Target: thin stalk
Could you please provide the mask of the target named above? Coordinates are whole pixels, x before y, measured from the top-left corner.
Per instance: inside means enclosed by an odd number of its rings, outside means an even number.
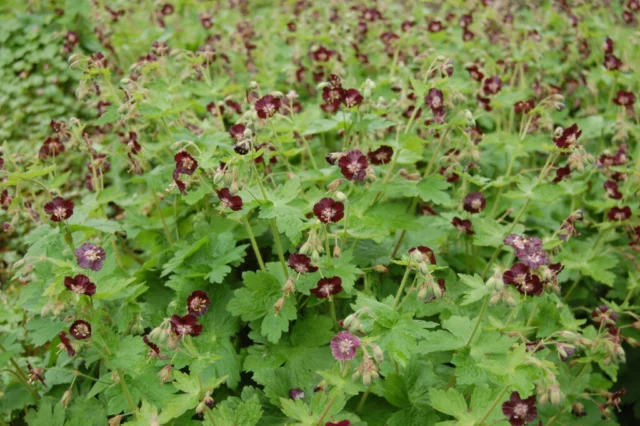
[[[134,403],[128,388],[125,381],[124,375],[120,369],[116,370],[123,393],[131,411],[136,419],[138,418],[137,407]]]
[[[410,274],[411,270],[410,265],[407,265],[407,267],[402,279],[397,293],[394,300],[392,307],[395,310],[397,307],[401,297],[408,278]]]
[[[325,418],[328,414],[331,408],[336,401],[337,397],[333,397],[329,402],[326,407],[325,409],[322,413],[317,423],[316,422],[316,426],[320,426],[323,425],[323,422]]]
[[[289,274],[282,247],[278,231],[276,225],[275,218],[270,221],[271,230],[273,234],[277,252],[284,274],[285,278],[289,278]]]
[[[253,249],[260,267],[261,271],[265,272],[266,270],[262,257],[253,232],[250,224],[246,216],[243,221],[246,230],[250,239],[251,243]]]
[[[153,196],[155,205],[161,219],[165,235],[171,246],[172,248],[174,244],[174,243],[172,238],[163,213],[162,212],[156,193],[152,190],[151,192]]]
[[[489,295],[485,296],[483,304],[479,315],[475,326],[466,344],[465,343],[465,347],[469,347],[470,346],[478,331],[480,327],[485,313],[488,307],[490,299]]]
[[[504,394],[508,391],[509,387],[510,386],[505,386],[498,396],[496,398],[489,409],[488,410],[485,414],[480,420],[478,424],[480,425],[478,426],[483,426],[485,422],[501,401],[504,396]]]
[[[369,386],[366,391],[363,394],[354,412],[356,414],[358,414],[363,407],[370,393],[371,389]]]

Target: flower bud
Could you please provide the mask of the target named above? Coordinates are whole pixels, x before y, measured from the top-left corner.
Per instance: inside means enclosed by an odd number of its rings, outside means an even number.
[[[330,88],[331,86],[332,85],[328,82],[321,82],[316,86],[318,91],[322,91],[325,88]]]
[[[285,296],[295,293],[296,289],[295,288],[295,281],[293,277],[289,277],[282,288],[282,290]]]
[[[552,385],[548,390],[549,398],[549,402],[550,400],[551,404],[556,405],[560,404],[564,398],[564,396],[557,385]]]
[[[120,426],[122,419],[123,416],[122,415],[118,415],[113,417],[108,420],[108,426]]]
[[[376,344],[371,344],[371,348],[373,353],[373,356],[376,361],[376,362],[381,363],[384,361],[384,355],[382,349]]]
[[[574,332],[564,330],[559,333],[561,337],[571,342],[575,342],[578,338],[578,337]]]
[[[274,305],[275,315],[277,316],[282,309],[286,301],[284,297],[280,297]]]
[[[373,270],[380,273],[386,273],[388,272],[388,268],[383,265],[378,264],[373,266]]]
[[[328,185],[328,188],[330,192],[332,192],[336,191],[338,187],[342,184],[343,180],[344,179],[336,179]]]
[[[343,202],[347,201],[347,197],[344,193],[340,191],[336,191],[335,194],[335,198],[336,196],[337,201]]]
[[[333,257],[335,258],[339,258],[341,254],[341,250],[340,246],[336,244],[333,249]]]
[[[173,364],[169,363],[162,368],[158,374],[160,378],[162,384],[163,384],[171,380],[172,365]]]
[[[71,388],[70,388],[66,390],[63,395],[60,402],[64,408],[67,408],[70,402],[72,396],[72,392]]]
[[[252,81],[249,83],[249,87],[252,89],[257,89],[259,88],[259,84],[257,82],[253,81]]]

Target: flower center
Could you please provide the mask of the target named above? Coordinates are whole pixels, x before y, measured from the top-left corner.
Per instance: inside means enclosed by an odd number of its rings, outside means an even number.
[[[99,259],[99,256],[97,251],[92,249],[90,249],[85,252],[85,257],[90,261],[95,261]]]
[[[322,215],[324,220],[328,222],[332,220],[335,214],[335,210],[331,208],[325,208],[323,211]]]
[[[340,342],[340,352],[344,354],[347,353],[351,352],[351,351],[353,347],[353,341],[350,339],[346,339]]]
[[[331,295],[333,291],[334,287],[332,284],[326,284],[321,290],[321,292],[327,296],[327,297]]]
[[[201,298],[197,297],[191,301],[191,307],[194,311],[198,312],[202,312],[204,309],[206,305],[206,301]]]
[[[526,416],[528,412],[528,406],[525,404],[517,404],[514,408],[514,413],[516,418],[522,418]]]
[[[82,337],[85,337],[89,335],[89,331],[88,327],[84,324],[80,324],[76,326],[75,331],[76,334]]]
[[[65,216],[66,210],[64,207],[57,207],[54,211],[54,216],[59,217],[57,218],[62,218]]]

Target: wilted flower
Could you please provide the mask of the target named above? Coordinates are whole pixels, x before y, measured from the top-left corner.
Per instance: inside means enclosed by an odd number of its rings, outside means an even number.
[[[464,202],[463,206],[464,210],[470,213],[478,213],[485,209],[486,205],[486,200],[483,194],[479,192],[472,192],[466,196]]]
[[[336,276],[330,277],[323,278],[319,280],[315,289],[311,289],[310,292],[319,298],[329,298],[334,295],[339,294],[342,290],[342,282],[341,277]]]
[[[90,281],[88,277],[82,274],[79,274],[74,277],[66,276],[64,279],[64,284],[67,289],[75,293],[80,295],[84,294],[89,296],[93,296],[96,291],[96,285]]]
[[[234,211],[238,211],[242,209],[243,201],[241,197],[236,195],[232,195],[229,188],[224,188],[220,190],[215,190],[223,206],[227,207]]]
[[[294,270],[298,273],[303,274],[309,272],[316,272],[318,269],[318,267],[312,265],[311,260],[307,255],[294,253],[289,255],[288,261],[288,265]]]
[[[58,348],[62,350],[62,349],[66,350],[67,353],[69,357],[71,357],[75,356],[76,352],[72,345],[70,340],[67,335],[66,332],[62,331],[58,335],[61,341],[61,342],[58,346]]]
[[[534,420],[537,416],[536,399],[535,394],[524,400],[520,396],[518,392],[513,392],[511,395],[509,400],[503,403],[502,410],[504,415],[509,418],[509,421],[512,426],[522,426]]]
[[[360,345],[360,339],[347,331],[340,332],[331,340],[330,345],[334,359],[341,361],[348,361],[354,359],[358,348]]]
[[[44,209],[45,213],[51,215],[50,219],[56,222],[60,222],[69,218],[73,215],[74,204],[72,201],[65,199],[61,197],[55,197],[53,200],[45,204]]]
[[[340,167],[342,173],[348,180],[361,181],[365,179],[367,169],[369,165],[367,158],[360,150],[351,150],[341,157],[338,162],[338,166]]]
[[[368,153],[368,158],[371,163],[375,165],[383,165],[388,163],[391,161],[393,154],[393,150],[390,146],[382,145],[377,149],[373,151]]]
[[[344,216],[344,204],[340,202],[327,197],[322,199],[314,205],[313,210],[315,216],[322,222],[327,224],[330,223],[335,223],[341,220]]]
[[[78,340],[82,340],[87,339],[91,337],[92,328],[90,324],[86,321],[82,320],[77,320],[73,322],[69,330],[71,336]]]
[[[196,290],[188,297],[187,302],[187,307],[188,313],[197,316],[201,316],[206,314],[209,308],[211,301],[207,293],[201,290]]]
[[[102,268],[106,257],[106,252],[102,248],[90,243],[85,243],[78,247],[74,252],[78,265],[83,268],[98,271]]]
[[[199,336],[202,330],[202,325],[198,324],[196,315],[189,314],[182,316],[177,315],[173,314],[169,321],[171,325],[172,332],[179,336],[189,335],[194,337]]]
[[[587,414],[582,403],[574,403],[572,406],[571,413],[576,417],[580,418],[586,416]]]

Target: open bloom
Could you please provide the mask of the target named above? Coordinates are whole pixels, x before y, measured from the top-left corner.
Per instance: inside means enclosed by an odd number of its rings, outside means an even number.
[[[334,422],[329,422],[325,423],[325,426],[351,426],[351,422],[348,420],[340,420],[342,421]]]
[[[198,163],[188,152],[184,151],[180,151],[174,156],[174,160],[176,164],[175,170],[179,173],[182,174],[192,175],[198,167]]]
[[[79,274],[74,277],[68,276],[64,278],[64,284],[67,289],[77,294],[84,294],[89,296],[93,296],[96,291],[96,285],[90,281],[88,277],[82,274]]]
[[[363,97],[360,92],[356,89],[351,88],[344,91],[344,94],[342,100],[343,104],[348,108],[354,107],[359,105],[363,102]]]
[[[468,219],[461,219],[458,217],[454,217],[452,220],[452,224],[458,231],[458,232],[469,235],[473,235],[474,233],[472,226],[472,222]]]
[[[472,192],[466,196],[464,202],[463,207],[465,211],[472,213],[478,213],[485,209],[486,205],[486,200],[484,196],[481,192]]]
[[[340,332],[331,340],[330,345],[334,359],[341,361],[348,361],[354,359],[358,348],[360,345],[360,339],[347,331]]]
[[[87,339],[91,337],[92,329],[91,325],[87,321],[81,320],[76,320],[71,326],[69,330],[70,334],[76,339],[81,340]]]
[[[574,147],[577,142],[578,138],[581,136],[582,132],[575,123],[570,126],[562,131],[560,135],[553,138],[553,140],[557,147],[563,149],[568,149]]]
[[[206,314],[209,308],[211,301],[207,293],[201,290],[196,290],[188,297],[187,302],[187,307],[188,313],[197,316],[201,316]]]
[[[258,117],[264,119],[272,117],[279,111],[281,102],[280,100],[272,95],[267,95],[256,101],[255,105],[254,105],[258,115]]]
[[[182,337],[186,335],[195,336],[193,337],[199,336],[202,330],[202,325],[198,324],[196,315],[189,314],[182,316],[177,315],[173,314],[169,321],[171,326],[171,331],[177,335]]]
[[[393,154],[393,150],[390,146],[382,145],[377,149],[373,151],[368,153],[368,158],[371,163],[375,165],[383,165],[388,163],[391,161]]]
[[[435,88],[431,88],[428,92],[424,99],[425,104],[430,107],[432,111],[441,109],[444,105],[444,101],[443,92],[440,90]]]
[[[341,157],[338,162],[338,166],[340,167],[342,173],[348,180],[361,181],[365,179],[367,169],[369,165],[367,158],[360,150],[351,150]]]
[[[50,219],[56,222],[60,222],[69,218],[73,215],[74,204],[72,201],[65,199],[61,197],[55,197],[53,200],[45,204],[44,209],[45,213],[51,215]]]
[[[621,221],[626,220],[630,218],[632,213],[629,205],[621,208],[616,207],[612,207],[610,211],[608,212],[607,216],[609,220],[616,221]]]
[[[305,395],[304,391],[299,388],[289,389],[289,395],[292,400],[304,399]]]
[[[341,220],[344,216],[344,204],[340,202],[327,197],[322,199],[314,205],[313,211],[315,216],[322,222],[326,224],[331,223],[335,223]]]
[[[106,255],[105,251],[102,248],[90,243],[85,243],[78,247],[74,252],[78,265],[83,268],[95,271],[99,271],[103,266]]]
[[[509,418],[509,421],[512,426],[522,426],[534,420],[537,416],[537,410],[535,405],[536,401],[535,395],[523,400],[520,396],[518,392],[513,392],[511,395],[509,400],[503,403],[502,410],[504,415]]]
[[[236,195],[232,195],[229,188],[224,188],[220,190],[215,190],[221,202],[225,207],[229,208],[234,211],[238,211],[242,209],[243,201],[241,197]]]
[[[319,280],[315,289],[310,290],[310,292],[319,298],[328,298],[334,295],[339,294],[342,290],[342,281],[340,277],[335,276],[333,277],[323,278]]]
[[[288,261],[288,265],[294,270],[298,273],[303,274],[309,272],[316,272],[318,269],[318,267],[312,265],[311,260],[307,255],[294,253],[289,256]]]

